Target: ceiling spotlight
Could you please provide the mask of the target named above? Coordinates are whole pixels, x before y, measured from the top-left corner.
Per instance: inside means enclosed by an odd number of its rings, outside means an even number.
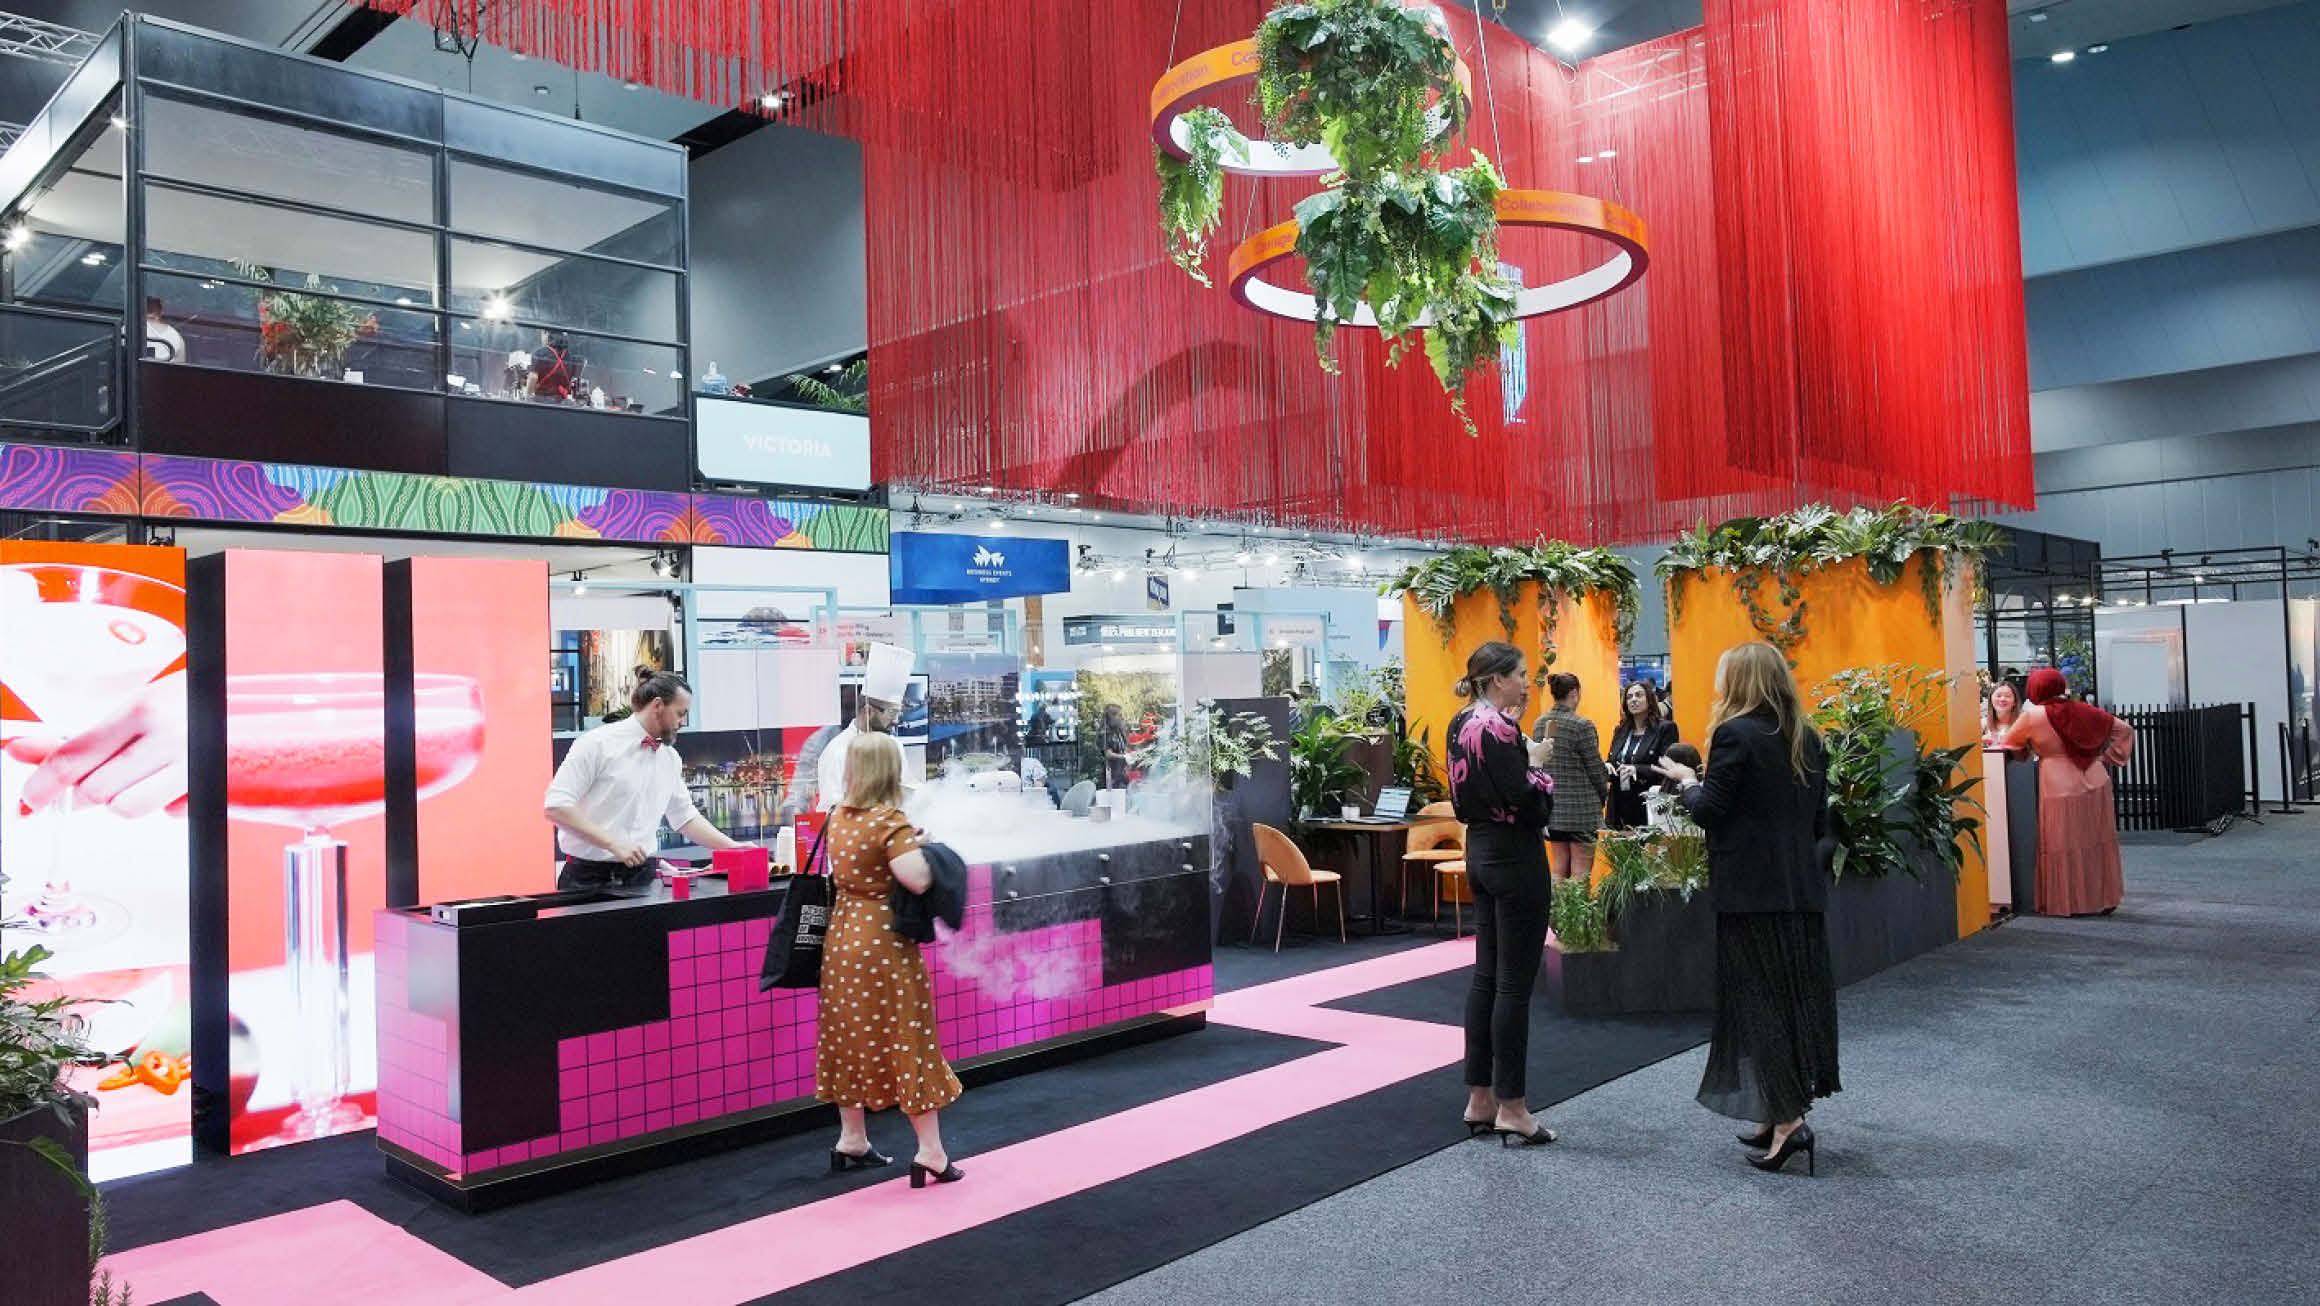
[[[528,60],[528,54],[521,52],[511,52],[511,59],[516,62],[524,62]]]
[[[576,597],[586,594],[587,587],[584,573],[576,571],[569,576],[572,583],[572,594]]]
[[[2051,62],[2057,64],[2067,64],[2073,62],[2077,56],[2074,50],[2065,49],[2053,53],[2050,57]]]
[[[110,116],[108,120],[109,125],[112,129],[119,130],[127,129],[128,121],[125,116],[115,113]]]
[[[549,96],[552,92],[550,87],[544,84],[535,84],[533,88],[533,92],[536,96],[543,97]]]
[[[97,251],[91,251],[83,256],[79,261],[85,265],[92,266],[99,266],[106,262],[106,255]]]
[[[2098,54],[2106,52],[2112,47],[2107,43],[2099,43],[2089,46],[2087,52],[2091,54]]]
[[[2028,21],[2032,23],[2042,23],[2048,21],[2050,15],[2043,11],[2039,11],[2028,14]]]
[[[488,298],[482,309],[482,315],[486,320],[505,321],[512,317],[512,305],[504,295],[494,294]]]
[[[1546,38],[1549,45],[1566,54],[1572,54],[1585,47],[1591,40],[1594,34],[1594,27],[1575,18],[1565,17],[1548,31]]]
[[[1591,155],[1587,156],[1582,156],[1577,159],[1578,164],[1592,164],[1595,160],[1594,156]]]
[[[633,80],[623,82],[623,89],[627,91],[635,91],[640,89],[640,83]]]
[[[842,373],[844,369],[843,364],[837,363],[833,363],[824,367],[823,371],[828,374],[837,374]]]
[[[1606,159],[1616,157],[1617,151],[1609,148],[1605,148],[1598,151],[1597,157]]]
[[[28,227],[20,223],[8,228],[4,237],[0,237],[0,247],[12,252],[19,249],[29,242],[32,234]]]
[[[790,92],[784,91],[763,93],[759,101],[760,107],[766,110],[779,110],[787,106],[791,98]]]
[[[413,302],[408,296],[398,296],[395,301],[396,305],[400,307],[410,307]]]

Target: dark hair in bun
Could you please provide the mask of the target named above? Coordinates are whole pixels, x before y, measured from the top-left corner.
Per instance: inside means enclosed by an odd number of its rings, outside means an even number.
[[[1547,687],[1551,698],[1557,702],[1578,692],[1580,688],[1580,680],[1575,674],[1559,672],[1550,675],[1547,680]]]
[[[1490,641],[1479,646],[1469,657],[1465,674],[1454,687],[1459,696],[1470,699],[1479,699],[1482,685],[1499,676],[1520,671],[1523,659],[1521,651],[1512,644],[1501,641]]]

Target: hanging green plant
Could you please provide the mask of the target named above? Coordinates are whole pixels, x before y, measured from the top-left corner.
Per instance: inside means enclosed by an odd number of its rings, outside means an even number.
[[[1458,58],[1433,12],[1405,7],[1399,0],[1313,0],[1276,5],[1260,24],[1255,36],[1259,61],[1255,95],[1274,141],[1326,147],[1350,184],[1361,185],[1416,164],[1438,138],[1455,136],[1465,125],[1470,102],[1457,77]]]
[[[1181,159],[1156,147],[1153,155],[1160,186],[1160,221],[1172,261],[1204,286],[1212,284],[1203,269],[1209,237],[1219,225],[1225,172],[1222,163],[1227,155],[1244,164],[1249,160],[1249,143],[1218,108],[1199,108],[1183,116],[1189,131],[1189,159]]]
[[[1544,654],[1536,673],[1541,682],[1556,659],[1554,636],[1560,608],[1556,595],[1581,603],[1595,594],[1609,594],[1613,601],[1616,639],[1623,647],[1631,643],[1640,609],[1640,586],[1632,565],[1624,556],[1605,548],[1582,548],[1562,540],[1542,540],[1530,547],[1460,547],[1412,566],[1380,588],[1388,598],[1408,594],[1432,618],[1446,648],[1454,636],[1454,608],[1460,598],[1486,590],[1497,596],[1501,624],[1510,641],[1519,633],[1515,610],[1524,585],[1536,582],[1542,589]]]
[[[1873,580],[1885,585],[1899,582],[1910,559],[1921,551],[1930,555],[1920,577],[1927,615],[1938,622],[1943,595],[1960,565],[1973,567],[1977,586],[1985,557],[2007,541],[2003,528],[1897,502],[1885,508],[1856,507],[1844,513],[1818,503],[1768,518],[1736,518],[1712,528],[1705,524],[1680,536],[1654,567],[1666,586],[1671,621],[1681,618],[1686,583],[1695,572],[1712,569],[1728,573],[1757,633],[1791,658],[1806,633],[1806,607],[1799,584],[1803,577],[1859,557]],[[1762,588],[1768,579],[1775,585],[1779,611],[1762,601]]]

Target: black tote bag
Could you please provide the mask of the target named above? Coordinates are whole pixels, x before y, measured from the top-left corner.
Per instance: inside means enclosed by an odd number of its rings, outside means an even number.
[[[828,831],[826,822],[803,871],[789,877],[786,895],[769,939],[760,974],[760,992],[778,988],[818,988],[831,905],[831,885],[828,876],[817,870]]]

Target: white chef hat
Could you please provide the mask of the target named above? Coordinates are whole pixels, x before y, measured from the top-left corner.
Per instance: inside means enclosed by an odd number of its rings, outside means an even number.
[[[904,702],[907,692],[907,685],[915,664],[915,654],[907,648],[885,643],[873,643],[870,648],[863,692],[867,698],[898,706]]]

